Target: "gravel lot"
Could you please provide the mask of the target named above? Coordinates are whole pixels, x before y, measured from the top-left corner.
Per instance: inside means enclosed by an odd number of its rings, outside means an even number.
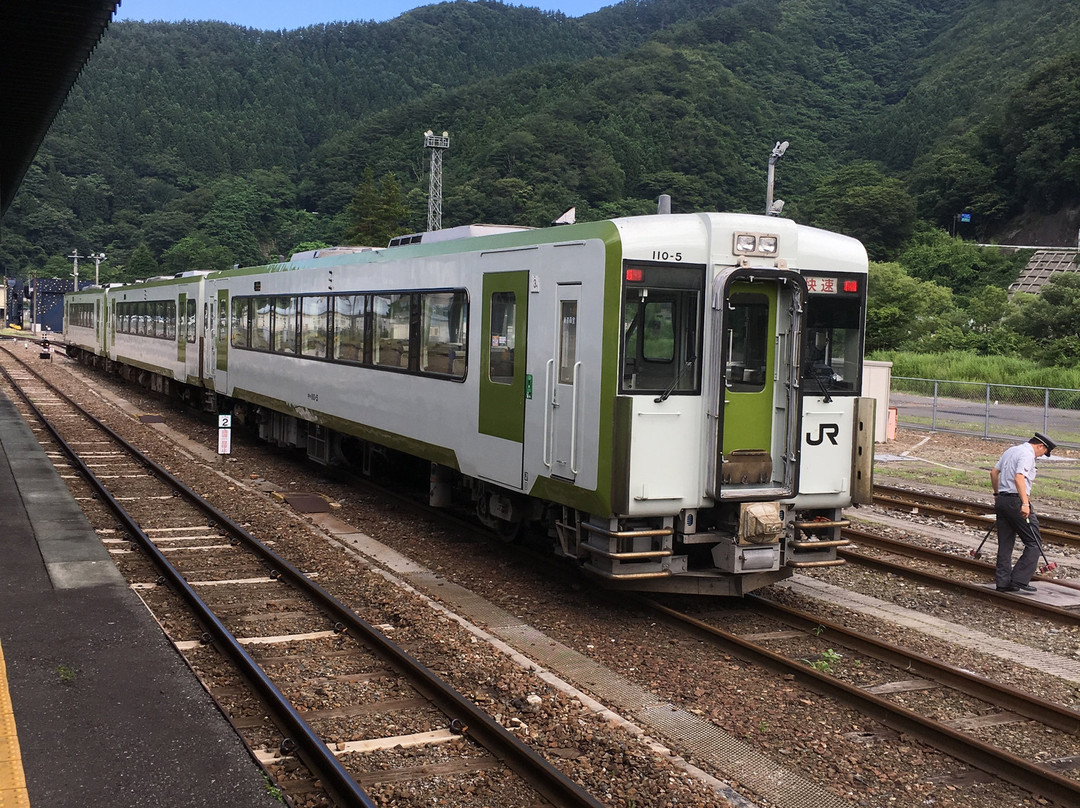
[[[254,485],[266,479],[284,490],[321,492],[342,506],[334,514],[366,534],[497,605],[548,636],[655,694],[659,702],[689,710],[853,807],[1045,805],[1016,788],[978,777],[964,779],[969,767],[892,732],[859,715],[663,626],[655,616],[574,576],[551,577],[515,548],[487,541],[470,531],[437,524],[342,481],[339,475],[236,435],[231,459],[212,468],[173,448],[158,448],[157,433],[111,406],[104,406],[112,425],[169,458],[174,473],[190,474],[197,490],[277,541],[277,549],[304,569],[320,572],[320,582],[372,622],[394,625],[417,656],[517,732],[605,803],[614,806],[723,806],[725,796],[637,738],[433,611],[427,601],[390,584],[339,545],[317,539],[295,519],[285,518]],[[1080,656],[1080,639],[1074,630],[1052,630],[951,593],[922,591],[847,567],[813,574],[832,583],[963,624],[993,635],[1070,657]],[[878,482],[945,488],[982,485],[988,499],[987,472],[1006,445],[967,437],[901,432],[896,441],[878,447],[878,453],[909,458],[877,463]],[[1062,679],[773,586],[765,594],[849,626],[867,629],[926,654],[1075,706],[1080,700],[1080,683]],[[421,795],[405,793],[416,788],[403,783],[377,793],[382,805],[504,805],[495,789],[477,783],[466,801],[451,783],[435,783]],[[118,389],[137,411],[164,413],[167,425],[207,448],[217,445],[214,423],[167,408],[133,389],[95,378],[94,385]],[[692,761],[764,808],[776,803],[745,789],[736,772],[710,770],[706,762]],[[1034,495],[1037,509],[1073,511],[1078,507],[1065,496],[1047,502],[1039,497],[1042,472]],[[1080,753],[1080,749],[1025,749],[1034,758]],[[932,691],[911,698],[914,710],[934,711]],[[681,753],[680,739],[662,737],[646,728],[656,739]],[[58,362],[52,375],[63,379],[65,369],[81,374],[72,364]],[[1063,474],[1076,459],[1061,449]],[[571,682],[588,694],[590,682]],[[708,610],[729,608],[710,600]]]

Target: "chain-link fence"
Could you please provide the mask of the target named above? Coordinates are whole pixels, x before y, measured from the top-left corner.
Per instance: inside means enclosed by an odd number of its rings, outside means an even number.
[[[897,424],[912,429],[961,433],[1006,440],[1029,438],[1035,430],[1050,435],[1057,444],[1080,448],[1080,390],[910,378],[892,376],[889,405],[897,410]]]

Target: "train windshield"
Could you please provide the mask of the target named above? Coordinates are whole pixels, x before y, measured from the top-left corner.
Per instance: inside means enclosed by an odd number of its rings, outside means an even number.
[[[806,306],[806,348],[802,369],[804,393],[811,395],[818,392],[859,394],[861,387],[861,377],[863,341],[863,312],[865,296],[865,276],[848,278],[807,276],[809,294]]]
[[[704,273],[703,269],[655,266],[641,267],[627,265],[625,276],[623,316],[622,374],[621,392],[647,394],[692,394],[700,391],[700,343]]]

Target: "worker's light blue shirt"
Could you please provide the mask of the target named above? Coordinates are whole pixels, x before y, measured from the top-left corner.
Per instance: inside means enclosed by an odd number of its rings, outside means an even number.
[[[1027,486],[1025,494],[1030,497],[1031,485],[1036,476],[1036,458],[1034,446],[1028,442],[1011,447],[1004,452],[995,467],[1000,472],[999,485],[999,492],[1019,494],[1016,485],[1016,475],[1021,473],[1025,477]]]

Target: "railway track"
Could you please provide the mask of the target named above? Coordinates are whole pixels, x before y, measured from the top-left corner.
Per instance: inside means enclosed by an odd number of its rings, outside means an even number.
[[[994,523],[993,505],[941,495],[886,486],[875,485],[873,502],[880,507],[908,511],[916,510],[922,513],[964,523],[979,528],[987,528]],[[1039,518],[1040,531],[1045,540],[1056,542],[1073,549],[1080,549],[1080,525],[1071,521],[1041,514]]]
[[[286,666],[290,663],[295,663],[297,656],[291,652],[277,652],[279,653],[261,660],[271,669],[276,668],[276,666]],[[804,668],[809,668],[808,660],[814,662],[828,661],[822,657],[823,651],[815,651],[807,650],[802,652],[799,660]],[[289,598],[279,595],[271,599],[276,607],[283,609],[295,610],[293,605],[289,602]],[[830,630],[826,630],[821,634],[822,642],[830,643],[834,646],[840,647],[836,637]],[[274,756],[272,749],[273,744],[267,743],[263,743],[267,755],[268,754],[272,760]],[[1048,766],[1056,765],[1067,766],[1069,763],[1069,755],[1064,755],[1062,760],[1055,764],[1048,764]],[[160,594],[163,598],[168,593],[161,587],[154,587],[150,592]],[[240,719],[241,723],[249,721],[255,722],[254,710],[252,717],[242,716]],[[211,648],[203,648],[199,649],[207,654],[213,656],[214,652]],[[903,692],[914,693],[925,692],[921,690],[906,691],[902,690],[900,698],[904,698]],[[117,548],[124,548],[126,542],[117,542]],[[801,632],[816,637],[814,630]],[[870,670],[870,665],[867,663],[862,666],[863,671]],[[223,688],[218,688],[219,698],[226,698],[225,693],[219,693]],[[836,676],[835,672],[829,672],[827,671],[823,673],[827,676]],[[343,639],[349,637],[347,632],[345,636],[340,638]],[[189,632],[187,636],[191,636],[195,632]],[[957,755],[960,759],[964,759],[961,755]],[[969,696],[969,700],[976,697]],[[1067,739],[1066,744],[1071,743]],[[818,669],[809,669],[811,670],[818,671]],[[792,642],[790,641],[779,641],[782,642]],[[341,652],[341,649],[334,652]],[[1064,730],[1054,730],[1057,731],[1066,731]],[[821,621],[815,624],[821,624]]]
[[[845,561],[910,579],[926,585],[961,590],[970,596],[988,600],[1004,608],[1046,618],[1065,625],[1080,626],[1080,611],[1074,608],[1061,607],[1042,602],[1029,596],[997,591],[993,584],[994,564],[929,548],[914,543],[881,536],[854,528],[846,528],[842,534],[857,545],[876,549],[888,554],[920,562],[916,566],[909,561],[898,561],[879,555],[872,555],[857,549],[843,548],[837,552]],[[1080,590],[1080,583],[1037,574],[1032,580],[1056,585],[1071,590]],[[958,577],[957,571],[964,573],[965,577]]]
[[[643,602],[670,621],[729,652],[853,708],[897,732],[917,738],[931,746],[974,767],[990,777],[999,778],[1043,798],[1068,806],[1080,804],[1080,782],[1055,770],[1080,771],[1080,713],[910,651],[752,594],[744,598],[753,605],[751,629],[745,632],[732,631],[733,613],[691,615],[650,599]],[[1044,765],[1033,763],[1022,754],[978,737],[1006,725],[1011,726],[1013,742],[1018,748],[1050,746],[1064,755]],[[935,706],[936,718],[920,713],[918,694],[930,689],[951,691],[948,707]],[[775,628],[762,631],[761,616],[775,620]],[[851,653],[843,656],[833,650],[838,646]]]
[[[338,806],[375,806],[365,788],[434,776],[482,779],[520,804],[599,807],[601,803],[464,696],[452,688],[377,627],[363,619],[271,547],[272,542],[259,539],[43,379],[6,350],[3,375],[88,487],[88,491],[114,514],[119,527],[105,538],[121,567],[194,669],[233,681],[220,667],[224,657],[247,687],[219,686],[210,690],[277,781],[305,799],[322,793]],[[314,685],[296,669],[320,658],[319,668],[336,671]],[[409,748],[408,765],[387,765],[404,748]],[[379,731],[389,724],[400,729],[391,736]],[[181,601],[189,612],[178,614]]]

